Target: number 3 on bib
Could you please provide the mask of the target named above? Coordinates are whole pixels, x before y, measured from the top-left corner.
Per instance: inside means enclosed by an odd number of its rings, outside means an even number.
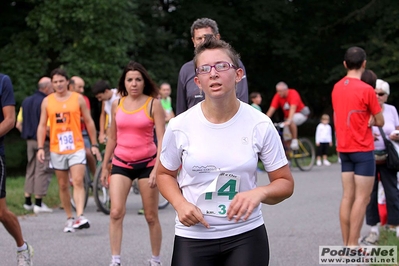
[[[208,187],[205,193],[201,194],[197,202],[197,206],[201,209],[203,214],[217,216],[221,217],[225,217],[229,206],[231,201],[234,197],[239,191],[240,177],[236,175],[228,173],[221,173]]]

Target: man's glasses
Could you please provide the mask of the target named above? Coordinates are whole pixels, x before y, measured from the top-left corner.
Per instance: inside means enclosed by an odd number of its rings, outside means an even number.
[[[381,97],[382,97],[387,94],[385,93],[377,93],[375,94]]]
[[[226,62],[220,62],[213,65],[203,65],[196,68],[196,73],[199,74],[205,74],[210,73],[212,68],[215,68],[216,71],[221,72],[229,70],[230,68],[237,69],[237,67],[230,63]]]

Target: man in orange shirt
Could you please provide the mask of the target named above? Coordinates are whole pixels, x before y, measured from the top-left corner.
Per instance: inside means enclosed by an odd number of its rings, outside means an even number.
[[[90,228],[90,222],[83,216],[85,192],[83,182],[85,171],[86,158],[83,139],[81,131],[81,118],[82,116],[92,143],[91,151],[101,161],[101,157],[96,138],[96,131],[95,126],[83,96],[75,92],[68,91],[68,77],[65,70],[57,68],[51,72],[51,81],[55,92],[44,99],[41,106],[41,113],[39,125],[37,131],[37,140],[38,148],[37,157],[40,162],[44,162],[44,152],[43,147],[45,139],[48,119],[50,124],[50,159],[58,180],[61,201],[67,216],[67,221],[65,225],[64,232],[74,232],[75,229]],[[74,186],[73,195],[76,206],[77,221],[73,217],[70,200],[68,171],[70,171],[72,181]]]

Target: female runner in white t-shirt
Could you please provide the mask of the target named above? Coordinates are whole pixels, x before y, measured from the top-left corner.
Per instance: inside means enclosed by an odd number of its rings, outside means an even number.
[[[164,196],[173,206],[177,212],[174,247],[171,265],[176,266],[197,266],[224,265],[233,266],[252,265],[269,265],[269,246],[260,203],[276,204],[289,197],[293,192],[294,183],[280,138],[271,120],[264,114],[236,98],[235,87],[243,75],[243,69],[237,68],[239,57],[230,45],[223,41],[208,37],[204,43],[196,48],[194,60],[196,71],[195,82],[205,94],[205,100],[175,118],[171,119],[164,137],[157,176],[157,185]],[[262,161],[269,177],[270,184],[257,187],[257,168],[258,158]],[[180,173],[177,172],[182,165]]]

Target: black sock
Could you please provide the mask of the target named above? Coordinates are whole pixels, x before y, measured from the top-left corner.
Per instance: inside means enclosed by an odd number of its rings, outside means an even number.
[[[31,205],[32,205],[31,197],[29,196],[30,197],[25,197],[25,204],[30,206]]]
[[[42,199],[41,198],[39,199],[40,198],[35,198],[35,205],[39,206],[40,208],[42,205]]]

